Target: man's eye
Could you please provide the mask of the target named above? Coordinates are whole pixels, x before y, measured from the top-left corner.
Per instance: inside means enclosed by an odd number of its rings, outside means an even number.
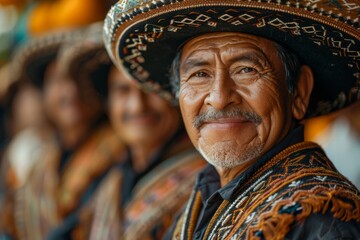
[[[210,76],[205,72],[199,71],[201,72],[197,72],[193,75],[196,77],[200,77],[201,78]]]
[[[240,72],[241,73],[253,73],[257,71],[253,68],[251,67],[250,67],[245,67],[241,69]]]

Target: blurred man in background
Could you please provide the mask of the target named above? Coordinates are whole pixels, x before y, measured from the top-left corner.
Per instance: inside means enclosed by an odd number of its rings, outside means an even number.
[[[3,166],[3,168],[8,168],[9,170],[6,174],[6,182],[11,186],[15,188],[22,186],[24,182],[26,182],[29,171],[36,162],[44,153],[43,151],[46,144],[51,138],[52,134],[52,130],[44,114],[41,94],[40,90],[30,83],[25,81],[15,81],[8,90],[8,95],[6,101],[7,110],[6,115],[7,128],[9,133],[10,141],[6,149],[5,155],[3,156],[4,164],[8,164],[8,167]]]
[[[172,218],[184,204],[189,195],[197,172],[204,166],[204,162],[194,149],[185,131],[180,115],[179,109],[154,93],[144,91],[122,71],[113,66],[102,42],[102,23],[90,29],[83,41],[73,45],[67,49],[68,55],[67,62],[69,71],[75,79],[87,80],[79,84],[94,86],[107,109],[108,116],[112,126],[118,136],[126,146],[127,154],[124,158],[120,158],[117,165],[109,172],[98,188],[96,196],[89,205],[80,211],[78,222],[71,228],[63,228],[53,239],[61,239],[70,234],[75,239],[161,239]],[[109,71],[108,78],[100,77],[90,71],[77,71],[77,69],[103,69],[103,72]]]
[[[86,86],[79,86],[78,82],[70,77],[67,72],[62,71],[58,62],[61,57],[60,48],[69,41],[81,40],[82,30],[66,30],[35,39],[21,49],[22,54],[17,55],[27,59],[22,59],[21,69],[29,69],[31,73],[23,77],[38,85],[42,90],[45,113],[55,130],[55,136],[43,147],[47,149],[31,170],[27,179],[21,187],[15,188],[9,186],[7,203],[2,209],[1,231],[4,235],[16,238],[37,239],[45,239],[50,238],[56,228],[65,227],[73,222],[79,208],[87,203],[105,174],[111,167],[119,156],[124,153],[124,149],[118,139],[105,122],[102,105],[96,100]]]

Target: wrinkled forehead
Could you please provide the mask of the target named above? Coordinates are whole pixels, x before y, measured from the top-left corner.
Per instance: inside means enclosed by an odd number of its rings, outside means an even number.
[[[218,32],[214,33],[210,33],[201,35],[194,38],[188,41],[183,45],[182,50],[181,59],[187,58],[187,57],[195,52],[211,50],[216,49],[221,49],[229,51],[239,50],[243,48],[250,48],[261,51],[266,55],[270,55],[274,53],[276,49],[276,43],[268,39],[254,35],[241,33],[237,32]]]

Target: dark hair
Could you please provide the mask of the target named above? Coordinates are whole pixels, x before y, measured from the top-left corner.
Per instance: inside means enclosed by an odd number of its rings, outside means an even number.
[[[289,93],[293,94],[296,86],[300,70],[302,63],[297,55],[292,51],[277,43],[274,43],[278,51],[278,54],[284,66],[286,80],[288,88]],[[181,48],[177,53],[172,63],[170,70],[170,75],[169,79],[173,95],[177,98],[179,93],[180,85],[180,60],[182,52]]]
[[[291,50],[277,43],[275,43],[275,45],[278,51],[278,55],[280,58],[284,66],[286,80],[289,93],[293,94],[295,90],[297,83],[301,67],[303,65],[302,62],[298,56]]]
[[[170,84],[173,95],[177,98],[178,98],[178,96],[180,88],[180,60],[182,52],[182,47],[177,53],[175,57],[172,62],[170,69],[170,77],[169,75]]]

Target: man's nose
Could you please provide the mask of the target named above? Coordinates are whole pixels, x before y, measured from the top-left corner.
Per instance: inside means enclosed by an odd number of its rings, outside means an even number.
[[[230,76],[227,70],[225,69],[221,69],[216,72],[216,73],[214,78],[210,84],[211,84],[209,91],[209,93],[205,100],[205,104],[209,105],[215,108],[216,109],[223,109],[230,105],[240,101],[238,95],[236,91],[236,84]]]

